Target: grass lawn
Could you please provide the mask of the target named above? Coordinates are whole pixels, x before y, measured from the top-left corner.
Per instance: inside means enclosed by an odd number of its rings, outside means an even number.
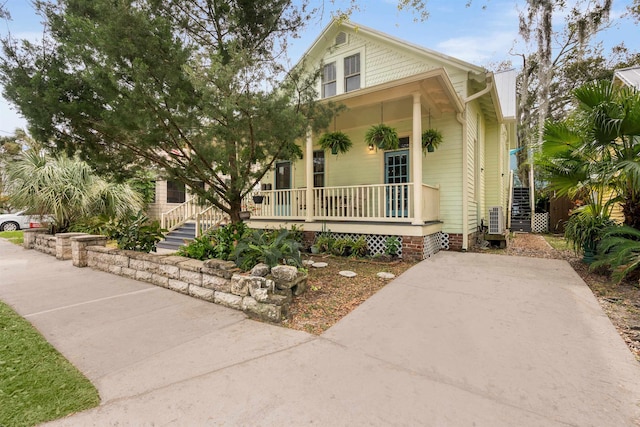
[[[22,245],[23,241],[23,231],[19,230],[21,231],[6,231],[0,232],[0,238],[6,239],[12,243],[19,245]]]
[[[546,234],[542,235],[549,244],[555,249],[561,251],[568,251],[572,250],[570,245],[565,239],[562,235]]]
[[[32,325],[17,314],[7,305],[0,301],[0,426],[30,426],[63,417],[69,414],[99,405],[99,395],[94,386],[74,367],[47,342]]]

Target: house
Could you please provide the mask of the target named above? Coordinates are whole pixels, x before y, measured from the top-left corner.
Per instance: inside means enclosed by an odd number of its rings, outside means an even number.
[[[625,86],[635,88],[636,90],[640,90],[640,66],[636,66],[620,69],[614,70],[614,74],[612,83],[616,86],[620,87]]]
[[[347,109],[337,116],[327,132],[343,131],[354,144],[347,153],[336,155],[321,149],[318,142],[322,134],[309,134],[303,142],[303,160],[277,162],[273,171],[264,178],[261,191],[262,203],[245,202],[252,214],[249,224],[255,228],[302,226],[310,241],[316,233],[324,231],[339,235],[365,235],[372,253],[383,251],[385,240],[392,235],[402,241],[402,256],[422,259],[442,249],[466,250],[472,246],[483,226],[488,226],[491,207],[494,220],[507,213],[510,189],[509,149],[516,147],[516,110],[515,71],[492,73],[483,68],[405,41],[355,23],[335,20],[329,24],[306,52],[298,66],[322,69],[322,78],[317,87],[319,97],[346,105]],[[364,137],[370,127],[381,122],[396,129],[401,141],[398,149],[386,150],[365,144]],[[423,152],[422,135],[426,129],[437,129],[444,140],[434,152]]]

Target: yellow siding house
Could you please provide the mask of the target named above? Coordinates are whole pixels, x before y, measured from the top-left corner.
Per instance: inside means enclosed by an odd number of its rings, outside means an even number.
[[[332,21],[306,52],[299,66],[320,68],[323,76],[317,87],[318,97],[346,105],[347,109],[339,114],[327,132],[342,131],[350,137],[354,145],[347,153],[335,155],[321,149],[317,142],[322,134],[310,134],[302,143],[304,155],[303,160],[277,162],[273,171],[264,178],[261,189],[262,203],[246,202],[252,213],[250,227],[273,228],[295,224],[303,227],[310,241],[315,233],[326,231],[336,234],[365,235],[373,252],[380,251],[387,236],[396,236],[401,242],[404,257],[424,258],[443,248],[465,250],[473,245],[482,224],[488,225],[490,208],[499,206],[506,215],[508,201],[509,149],[516,147],[515,72],[492,73],[480,67],[395,38],[372,29],[349,22]],[[401,146],[395,150],[384,150],[365,144],[364,135],[371,126],[382,123],[397,129]],[[432,127],[442,133],[443,141],[434,152],[423,152],[421,134]]]

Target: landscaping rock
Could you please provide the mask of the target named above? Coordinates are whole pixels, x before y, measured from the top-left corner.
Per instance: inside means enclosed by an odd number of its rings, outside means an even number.
[[[253,276],[265,277],[269,274],[271,270],[269,266],[263,263],[259,263],[251,269],[250,275]]]
[[[245,296],[249,295],[249,284],[250,282],[248,277],[243,277],[238,280],[231,280],[231,293],[235,295],[241,296]]]
[[[291,289],[294,296],[299,296],[303,294],[307,289],[307,281],[305,277],[305,280],[300,281],[293,287]]]
[[[269,293],[267,289],[265,288],[259,288],[257,289],[250,289],[250,294],[256,301],[261,302],[269,302]]]
[[[390,280],[396,277],[395,276],[395,275],[391,273],[385,272],[379,272],[378,274],[377,272],[377,277],[378,277],[385,280]]]
[[[231,308],[237,309],[241,309],[242,301],[243,298],[239,296],[230,294],[229,293],[219,292],[216,291],[214,294],[214,302],[221,305]]]
[[[356,277],[357,275],[355,272],[347,270],[343,270],[345,271],[340,271],[338,274],[344,277],[351,278]]]
[[[231,281],[220,277],[208,275],[203,273],[202,278],[202,287],[215,290],[221,292],[231,293]]]
[[[213,302],[214,300],[214,291],[210,289],[206,289],[198,286],[190,285],[188,291],[189,295],[193,297]]]
[[[328,263],[324,262],[314,262],[312,265],[312,267],[317,268],[324,268],[328,266]]]
[[[276,284],[283,282],[291,282],[295,281],[297,276],[298,272],[297,268],[293,266],[278,265],[271,269],[271,274]]]
[[[304,265],[310,266],[314,265],[315,262],[312,260],[303,260],[302,263]]]
[[[228,271],[236,269],[236,264],[230,261],[226,261],[215,259],[211,259],[209,260],[204,261],[204,267],[210,268],[213,269],[224,270]]]

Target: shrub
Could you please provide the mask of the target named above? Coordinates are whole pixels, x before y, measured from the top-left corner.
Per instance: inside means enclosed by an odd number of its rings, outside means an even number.
[[[589,268],[594,269],[605,266],[612,268],[612,276],[618,283],[640,267],[640,230],[627,226],[614,226],[606,229],[598,247],[598,256],[596,261]]]
[[[320,252],[331,252],[333,246],[336,241],[330,234],[326,233],[322,233],[317,237],[315,245],[317,246]]]
[[[578,210],[571,215],[565,226],[565,237],[572,245],[574,252],[579,253],[581,250],[595,252],[598,243],[602,238],[605,229],[616,224],[606,216],[594,215],[588,210]]]
[[[363,257],[367,255],[368,251],[368,244],[365,237],[364,236],[360,236],[357,240],[353,241],[351,245],[351,249],[352,255],[360,257]]]
[[[291,233],[285,229],[271,231],[261,230],[255,230],[251,233],[246,235],[236,246],[232,256],[237,266],[245,272],[257,264],[263,262],[271,267],[280,264],[292,265],[298,267],[302,266],[300,255],[300,250],[301,244],[292,238]]]
[[[386,238],[385,243],[385,248],[384,253],[387,255],[394,257],[398,255],[401,247],[401,244],[398,238],[394,236],[390,236]]]
[[[239,221],[239,223],[227,225],[208,232],[201,236],[195,239],[187,245],[180,248],[178,252],[179,255],[200,260],[212,259],[213,258],[225,260],[229,260],[238,242],[240,241],[248,234],[249,230],[245,223]]]
[[[158,242],[164,238],[164,233],[168,231],[161,228],[158,221],[150,221],[148,217],[141,212],[137,212],[139,214],[127,216],[121,219],[113,220],[108,221],[102,228],[104,234],[117,241],[118,248],[143,252],[150,252],[155,250]]]

